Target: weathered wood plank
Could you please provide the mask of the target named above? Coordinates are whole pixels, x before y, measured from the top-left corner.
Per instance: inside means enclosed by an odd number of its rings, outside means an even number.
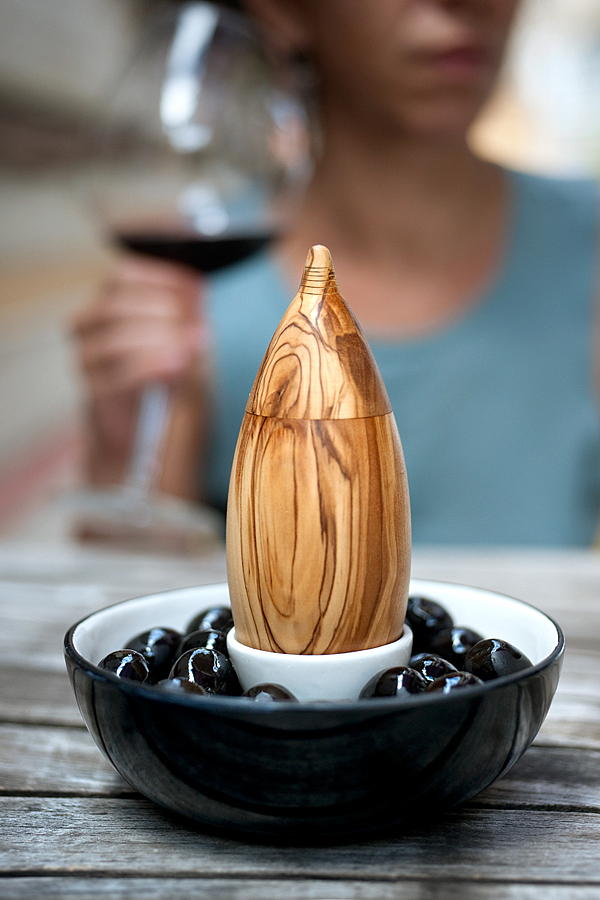
[[[0,853],[0,875],[79,874],[124,876],[201,877],[364,880],[489,880],[510,883],[536,881],[560,884],[578,883],[600,885],[600,814],[588,813],[480,810],[476,809],[437,815],[432,820],[398,829],[394,836],[334,847],[258,846],[209,834],[167,814],[145,800],[13,798],[0,798],[0,816],[5,824]]]
[[[119,796],[135,793],[105,759],[85,730],[58,727],[0,724],[0,793],[32,793]],[[509,773],[471,802],[479,807],[524,807],[600,810],[600,752],[540,747],[531,748]]]
[[[599,887],[582,885],[513,884],[473,881],[385,881],[291,880],[188,878],[132,878],[20,877],[0,880],[0,896],[5,900],[29,900],[33,897],[66,900],[170,900],[176,897],[193,897],[199,900],[280,900],[284,897],[288,900],[449,900],[454,897],[463,900],[598,900]]]
[[[0,649],[4,659],[16,663],[22,653],[35,650],[39,664],[58,665],[62,637],[66,628],[80,617],[96,609],[125,598],[155,591],[225,579],[224,554],[193,560],[165,557],[145,557],[81,548],[2,542],[0,546],[0,618]],[[596,635],[600,635],[600,604],[596,601],[600,590],[600,554],[568,551],[496,551],[425,550],[415,548],[412,574],[419,577],[429,577],[467,583],[502,591],[533,603],[556,617],[566,633],[568,646],[588,650],[590,654],[599,653]]]
[[[567,649],[560,681],[555,697],[548,715],[537,737],[535,742],[553,745],[578,746],[600,749],[600,692],[598,688],[600,681],[600,657],[597,652],[577,651]]]
[[[139,554],[71,543],[36,542],[29,540],[1,540],[0,545],[0,570],[3,580],[17,583],[83,585],[102,583],[136,591],[141,588],[140,593],[224,580],[225,568],[224,549],[194,557],[175,555]]]
[[[131,556],[72,547],[62,549],[3,543],[0,547],[0,570],[5,580],[0,583],[0,651],[3,664],[56,672],[62,671],[62,638],[67,627],[80,616],[129,596],[190,584],[222,580],[225,576],[223,554],[196,561]],[[458,550],[446,557],[439,551],[430,559],[425,552],[417,550],[413,569],[417,574],[452,578],[502,589],[532,601],[554,613],[565,629],[569,643],[564,679],[570,675],[569,650],[585,650],[591,685],[600,671],[600,649],[595,635],[600,635],[600,605],[597,600],[600,583],[600,565],[595,554],[562,554],[527,553],[520,564],[520,553],[500,554],[486,553],[465,555],[465,563],[460,564],[461,554]],[[585,691],[593,708],[584,720],[600,721],[592,689]],[[567,703],[568,722],[572,720],[573,703],[569,696]],[[573,558],[580,564],[583,574],[573,565]]]
[[[0,721],[44,724],[49,723],[85,727],[77,706],[65,669],[56,672],[14,667],[0,667]]]
[[[36,548],[19,552],[20,545],[16,545],[14,561],[7,557],[7,543],[1,542],[0,548],[0,656],[4,666],[14,665],[54,671],[62,670],[62,643],[65,632],[75,621],[94,611],[127,598],[180,587],[222,581],[226,579],[224,553],[213,554],[205,559],[192,560],[168,557],[147,557],[87,550],[78,548],[56,550],[56,559],[51,558],[48,548]],[[26,566],[28,559],[31,563],[31,572]]]
[[[577,808],[600,812],[600,752],[532,746],[508,773],[472,800],[470,805],[515,807],[520,806],[563,809]]]
[[[590,639],[600,632],[600,606],[597,601],[600,584],[600,553],[557,549],[535,550],[519,548],[504,550],[414,547],[412,572],[414,576],[464,583],[500,591],[533,603],[557,618],[570,638]],[[60,606],[65,598],[64,585],[74,592],[68,602],[71,613],[77,604],[77,587],[82,600],[92,603],[81,613],[96,608],[94,596],[87,591],[114,589],[114,595],[108,602],[155,591],[225,579],[224,552],[196,559],[160,556],[141,556],[63,544],[34,543],[27,541],[1,541],[0,546],[0,572],[10,594],[10,585],[55,586],[57,590],[54,600]],[[54,604],[46,604],[46,615],[53,617]]]
[[[584,550],[563,550],[555,548],[533,550],[529,548],[487,549],[416,547],[413,551],[412,577],[428,578],[466,584],[494,590],[526,601],[543,610],[556,619],[564,631],[568,646],[585,648],[592,652],[597,651],[600,632],[600,606],[598,599],[600,588],[600,552]]]
[[[80,795],[101,794],[108,796],[132,795],[136,793],[117,773],[101,753],[86,730],[81,729],[0,724],[0,793],[76,793]]]

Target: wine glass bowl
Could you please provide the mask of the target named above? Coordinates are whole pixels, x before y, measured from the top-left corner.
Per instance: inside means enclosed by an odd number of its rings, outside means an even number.
[[[116,170],[101,173],[95,194],[99,218],[120,245],[135,251],[184,263],[205,272],[228,265],[261,248],[273,236],[281,231],[302,191],[308,172],[308,143],[303,109],[295,94],[282,84],[250,20],[231,9],[204,2],[192,2],[165,14],[150,25],[142,45],[112,97],[106,113],[103,134],[104,156],[117,160]]]
[[[99,141],[103,165],[98,167],[94,192],[95,213],[113,243],[135,253],[179,263],[207,273],[239,261],[264,247],[283,227],[302,191],[308,172],[308,144],[302,107],[295,96],[283,85],[249,19],[231,9],[206,2],[191,2],[166,10],[148,24],[141,46],[110,96]],[[157,492],[170,407],[168,387],[155,383],[142,391],[138,424],[129,469],[124,486],[80,493],[75,502],[76,532],[81,539],[109,541],[139,547],[195,548],[222,529],[211,512]]]

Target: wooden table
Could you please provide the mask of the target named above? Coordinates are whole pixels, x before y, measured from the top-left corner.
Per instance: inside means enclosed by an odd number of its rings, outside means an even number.
[[[43,897],[114,898],[210,898],[214,900],[263,900],[309,898],[432,900],[439,898],[501,898],[505,900],[552,900],[600,898],[600,554],[594,552],[422,550],[415,553],[413,574],[493,588],[527,600],[553,615],[564,627],[568,647],[561,684],[551,712],[535,744],[509,774],[459,810],[439,814],[430,825],[405,828],[386,836],[337,847],[292,848],[255,845],[205,834],[202,829],[166,813],[130,789],[102,757],[83,726],[66,677],[62,656],[62,636],[69,625],[84,614],[120,599],[160,589],[224,580],[224,559],[220,553],[196,561],[132,556],[65,545],[0,542],[0,800],[1,814],[0,897],[5,899]]]

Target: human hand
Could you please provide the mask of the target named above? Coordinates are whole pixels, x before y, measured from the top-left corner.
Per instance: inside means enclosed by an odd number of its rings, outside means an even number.
[[[206,332],[201,313],[202,277],[192,270],[178,265],[141,256],[129,256],[123,260],[89,305],[77,314],[73,321],[73,331],[78,343],[79,364],[85,378],[90,398],[89,429],[91,478],[97,483],[113,483],[122,479],[130,454],[135,428],[140,393],[147,384],[159,381],[171,385],[174,392],[185,392],[190,381],[195,381],[201,355],[206,347]]]

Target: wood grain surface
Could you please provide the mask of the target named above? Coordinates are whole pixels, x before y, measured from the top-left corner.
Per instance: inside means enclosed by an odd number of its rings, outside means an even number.
[[[298,419],[346,419],[383,415],[391,412],[391,405],[382,379],[369,346],[356,319],[339,291],[329,251],[320,244],[309,251],[298,292],[285,313],[269,345],[247,402],[246,411],[254,415]]]
[[[258,374],[241,427],[230,482],[227,524],[227,567],[236,636],[240,642],[257,649],[294,654],[331,654],[376,647],[397,640],[402,633],[410,573],[410,511],[407,481],[401,443],[379,371],[359,327],[337,288],[328,250],[319,246],[311,249],[300,289],[274,336]]]
[[[300,847],[271,844],[257,845],[210,833],[192,823],[164,812],[148,800],[135,798],[33,797],[0,797],[0,816],[6,827],[0,857],[0,877],[18,856],[22,871],[48,871],[68,868],[73,874],[170,877],[223,875],[248,878],[371,880],[387,881],[427,878],[434,881],[478,878],[508,882],[522,880],[526,870],[526,881],[587,881],[600,886],[600,813],[528,809],[506,810],[467,808],[408,823],[386,836],[373,837],[341,845]]]
[[[39,877],[24,876],[2,880],[2,900],[30,900],[34,898],[86,900],[167,900],[192,896],[197,900],[320,900],[491,900],[599,900],[598,885],[572,884],[551,885],[547,883],[505,883],[484,879],[478,881],[457,879],[436,881],[417,879],[325,879],[321,878],[299,879],[291,877],[283,879],[213,877],[113,877],[100,875],[84,876],[74,874]]]

